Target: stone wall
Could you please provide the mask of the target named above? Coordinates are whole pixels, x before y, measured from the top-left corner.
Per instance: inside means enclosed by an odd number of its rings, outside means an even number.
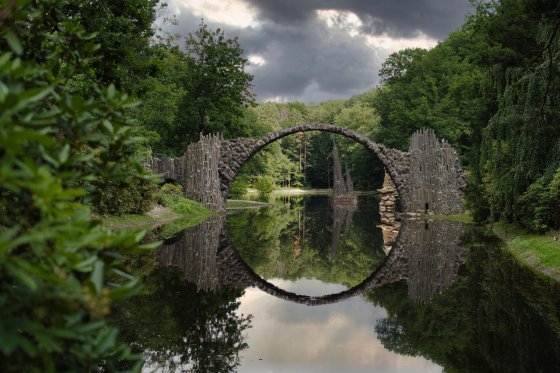
[[[413,134],[409,151],[410,155],[410,174],[406,190],[407,205],[405,211],[413,213],[453,214],[462,213],[464,209],[462,199],[466,186],[465,176],[461,169],[456,152],[446,140],[439,141],[432,129],[424,129]]]
[[[211,210],[217,212],[225,210],[226,202],[220,189],[220,180],[219,173],[222,156],[221,151],[221,144],[223,140],[221,135],[214,135],[202,136],[201,134],[199,142],[189,145],[183,158],[185,167],[184,188],[185,196],[202,204]]]
[[[184,161],[183,157],[171,158],[173,157],[166,157],[158,158],[148,157],[143,163],[144,167],[150,170],[155,174],[160,174],[166,180],[172,180],[184,185]]]

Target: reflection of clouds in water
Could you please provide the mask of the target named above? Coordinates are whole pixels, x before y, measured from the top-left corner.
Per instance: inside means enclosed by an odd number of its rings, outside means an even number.
[[[249,288],[241,299],[239,313],[254,315],[253,327],[246,332],[249,349],[242,353],[240,372],[370,372],[374,371],[391,372],[441,372],[441,368],[424,359],[397,355],[385,349],[377,338],[374,329],[375,321],[386,317],[386,311],[367,302],[358,296],[343,302],[317,307],[311,307],[282,300],[269,295],[255,288]],[[274,280],[274,284],[286,290],[298,293],[333,293],[345,290],[342,285],[325,284],[317,280],[300,280],[296,281]]]

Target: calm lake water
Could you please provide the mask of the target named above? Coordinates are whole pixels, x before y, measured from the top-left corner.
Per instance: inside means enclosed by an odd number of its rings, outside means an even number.
[[[540,275],[517,263],[501,246],[501,242],[481,229],[455,222],[403,220],[397,238],[387,235],[394,227],[381,226],[377,198],[361,195],[356,206],[333,206],[327,196],[286,197],[273,196],[271,206],[233,211],[225,218],[212,218],[199,225],[176,234],[154,253],[131,259],[131,267],[144,273],[144,291],[134,298],[117,305],[112,319],[120,326],[124,338],[146,357],[144,371],[177,372],[545,372],[560,372],[560,284]]]

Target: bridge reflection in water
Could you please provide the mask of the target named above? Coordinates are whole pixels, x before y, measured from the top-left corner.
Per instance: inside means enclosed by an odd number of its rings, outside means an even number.
[[[182,270],[186,279],[196,284],[199,290],[210,291],[221,285],[240,288],[256,287],[269,294],[290,301],[310,305],[317,305],[333,303],[358,295],[366,290],[405,280],[408,285],[408,293],[410,297],[421,302],[429,301],[434,295],[447,289],[453,282],[457,276],[459,268],[466,258],[465,251],[460,241],[465,227],[459,222],[437,220],[405,219],[401,221],[400,231],[386,258],[363,282],[343,292],[321,296],[311,296],[292,293],[279,288],[257,275],[243,260],[231,242],[224,215],[210,218],[201,224],[185,230],[158,249],[156,253],[159,266],[175,266]]]

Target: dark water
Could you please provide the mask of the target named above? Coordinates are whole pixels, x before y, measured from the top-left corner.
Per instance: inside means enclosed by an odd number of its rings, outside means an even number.
[[[270,207],[237,211],[224,218],[214,218],[174,236],[154,253],[131,259],[131,267],[144,274],[145,291],[137,297],[117,305],[113,318],[124,336],[146,359],[145,371],[200,372],[560,372],[560,285],[517,263],[502,247],[500,241],[479,229],[454,222],[410,220],[401,222],[400,233],[386,255],[376,199],[362,195],[357,206],[337,207],[330,204],[327,197],[307,197],[277,198]]]

